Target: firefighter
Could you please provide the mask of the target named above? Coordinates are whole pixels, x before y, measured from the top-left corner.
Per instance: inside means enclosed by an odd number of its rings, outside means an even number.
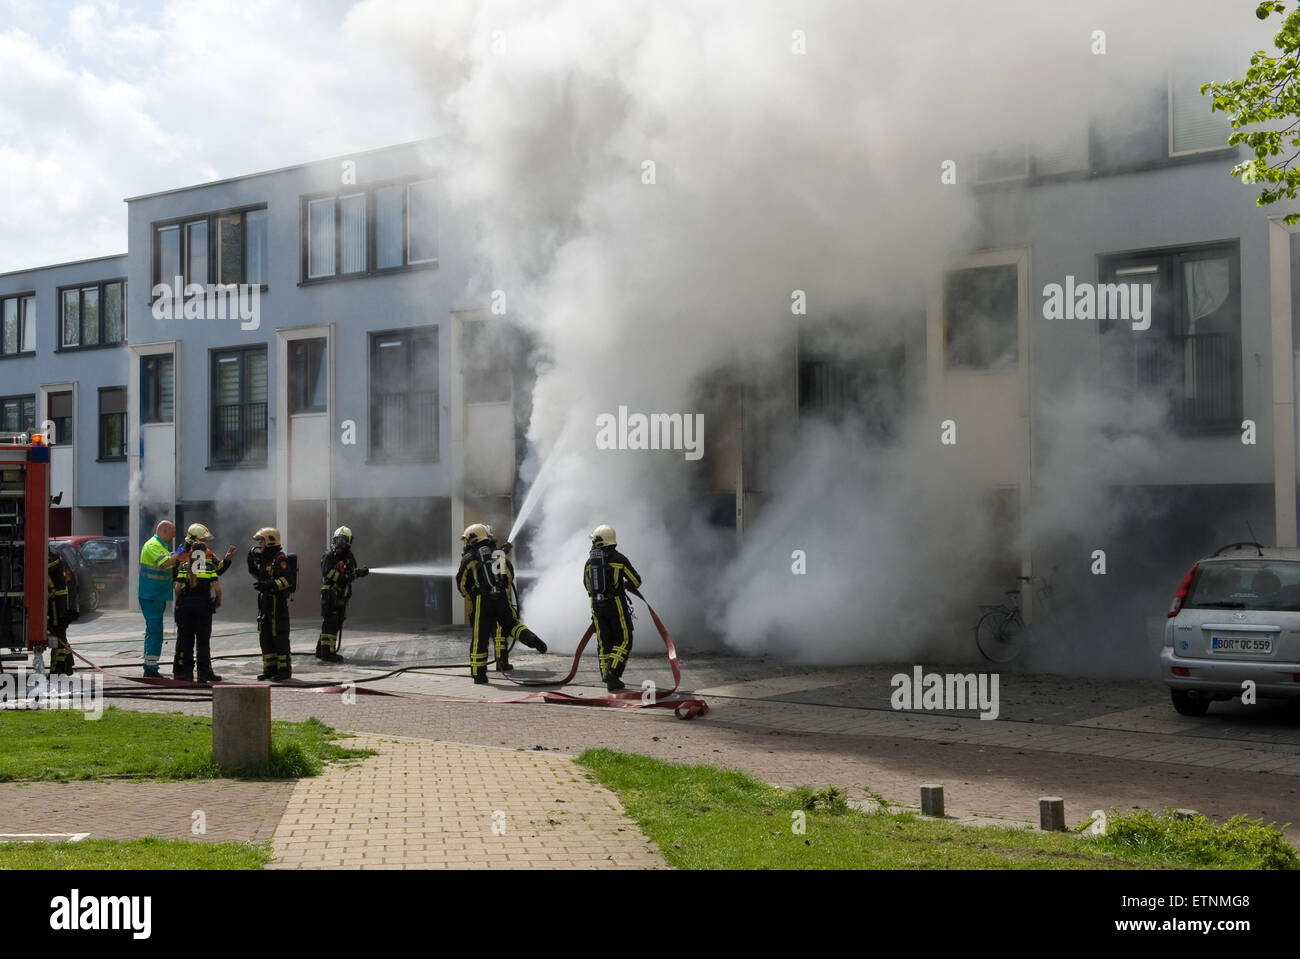
[[[222,677],[214,673],[211,667],[210,642],[213,614],[221,602],[221,590],[218,579],[229,567],[236,551],[234,546],[229,547],[224,557],[220,559],[207,546],[213,535],[204,524],[195,523],[188,527],[185,542],[186,551],[174,568],[175,588],[175,619],[177,627],[177,640],[173,663],[173,679],[190,682],[195,680],[194,668],[197,648],[197,682],[220,682]]]
[[[163,643],[163,617],[167,603],[173,598],[172,574],[168,571],[180,560],[183,550],[172,553],[170,544],[176,533],[174,524],[166,519],[157,524],[155,534],[143,546],[140,555],[137,596],[145,622],[143,673],[145,677],[160,678],[159,664]]]
[[[515,580],[515,570],[511,561],[513,543],[507,542],[500,547],[504,557],[503,565],[498,567],[501,572],[502,583],[515,625],[508,635],[504,632],[502,626],[498,624],[494,638],[498,672],[511,672],[514,667],[508,662],[509,648],[507,637],[517,640],[532,648],[545,652],[545,644],[520,620],[521,604]]]
[[[601,676],[610,692],[625,689],[621,677],[632,647],[633,633],[631,606],[626,594],[627,587],[640,588],[641,579],[627,558],[617,551],[615,530],[607,525],[600,525],[591,533],[592,547],[584,569],[584,587],[591,598],[591,613],[598,644],[598,657]]]
[[[67,638],[67,628],[71,620],[69,596],[69,588],[74,585],[72,571],[51,544],[48,548],[47,569],[47,633],[50,638],[50,671],[55,675],[73,675],[73,657]]]
[[[333,532],[330,550],[323,555],[321,562],[322,581],[321,600],[322,626],[315,654],[318,659],[329,662],[343,662],[343,657],[338,653],[340,633],[347,614],[347,605],[352,593],[352,585],[355,579],[368,575],[369,567],[359,567],[352,552],[353,533],[347,526],[341,526]]]
[[[257,680],[278,682],[291,678],[290,627],[288,597],[294,586],[289,560],[281,548],[279,530],[264,526],[254,534],[254,545],[247,557],[247,567],[254,579],[258,597],[258,615],[259,641],[262,653],[263,671]]]
[[[499,629],[501,635],[516,635],[516,629],[523,626],[517,620],[506,591],[505,565],[496,558],[499,554],[490,530],[484,524],[473,524],[465,530],[466,549],[462,556],[457,578],[458,588],[462,595],[473,601],[472,634],[470,657],[471,674],[476,684],[487,683],[486,670],[489,644],[493,643]],[[518,635],[519,641],[545,654],[547,646],[529,630],[522,628]]]

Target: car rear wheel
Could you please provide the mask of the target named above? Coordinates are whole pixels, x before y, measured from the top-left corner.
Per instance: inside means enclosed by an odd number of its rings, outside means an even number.
[[[1205,715],[1209,707],[1211,700],[1203,696],[1193,696],[1187,690],[1171,689],[1172,702],[1175,709],[1180,715],[1200,717]]]
[[[100,590],[94,589],[88,593],[86,605],[90,611],[97,611],[100,607],[101,603]]]

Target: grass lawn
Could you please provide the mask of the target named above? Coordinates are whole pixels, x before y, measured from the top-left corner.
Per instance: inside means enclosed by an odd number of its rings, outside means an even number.
[[[16,780],[51,780],[60,781],[109,778],[172,780],[229,776],[212,763],[210,718],[176,713],[149,713],[108,707],[98,721],[87,720],[82,713],[69,710],[0,710],[0,782]],[[338,734],[314,717],[303,723],[273,721],[271,759],[263,766],[239,771],[248,778],[294,778],[318,775],[325,762],[373,755],[373,751],[342,748],[333,742]]]
[[[820,868],[1005,869],[1299,868],[1296,853],[1279,832],[1241,818],[1223,826],[1195,820],[1179,821],[1147,813],[1109,819],[1109,836],[1097,837],[1006,827],[971,827],[927,819],[910,812],[859,812],[847,806],[843,793],[836,789],[788,791],[772,787],[744,773],[707,766],[689,766],[603,749],[586,750],[577,760],[599,782],[615,792],[627,812],[675,867],[691,869],[815,869]]]
[[[198,870],[205,869],[238,870],[262,869],[272,856],[270,844],[237,842],[211,843],[153,838],[131,840],[88,840],[58,843],[0,843],[0,869],[25,870],[87,869],[94,870],[142,870],[155,869]]]

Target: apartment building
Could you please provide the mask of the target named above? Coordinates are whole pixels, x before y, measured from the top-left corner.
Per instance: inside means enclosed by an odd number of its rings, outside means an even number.
[[[126,417],[129,389],[126,341],[128,332],[127,256],[118,255],[0,274],[0,435],[45,431],[53,437],[51,489],[57,501],[50,509],[51,531],[56,535],[79,533],[126,535],[128,523],[128,483]]]

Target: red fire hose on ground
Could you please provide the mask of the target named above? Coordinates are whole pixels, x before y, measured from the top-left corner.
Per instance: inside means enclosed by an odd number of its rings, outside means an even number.
[[[680,685],[681,677],[679,659],[671,635],[654,609],[637,589],[629,588],[631,592],[644,602],[665,645],[674,681],[672,688],[663,693],[651,688],[627,691],[594,697],[579,696],[557,691],[530,693],[524,696],[504,700],[456,699],[450,701],[498,704],[518,703],[538,699],[548,703],[630,709],[643,708],[672,708],[678,718],[688,720],[708,712],[708,703],[698,698],[671,698]],[[274,684],[277,689],[327,693],[342,693],[349,690],[365,694],[394,696],[399,694],[364,687],[360,683],[376,681],[407,670],[428,667],[412,666],[345,684],[333,682],[312,684]],[[569,673],[560,680],[515,680],[504,673],[502,677],[517,685],[526,687],[563,686],[571,682],[577,674],[582,654],[595,631],[590,624],[577,646]],[[210,689],[212,684],[155,677],[130,676],[125,678],[147,685],[164,689]],[[103,674],[103,669],[74,650],[74,657]]]

